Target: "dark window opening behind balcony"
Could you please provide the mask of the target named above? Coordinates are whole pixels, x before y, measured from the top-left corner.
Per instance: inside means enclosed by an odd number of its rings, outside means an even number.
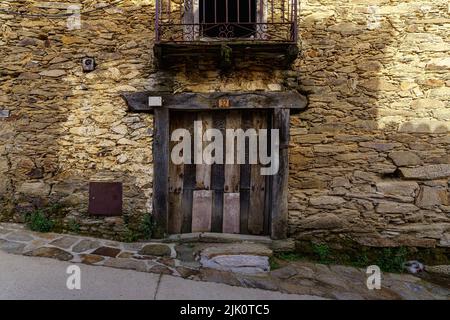
[[[245,42],[260,43],[280,43],[295,44],[298,38],[297,21],[298,0],[156,0],[155,25],[155,33],[156,43],[192,43],[210,45],[223,41],[241,43]]]
[[[256,26],[256,0],[200,0],[199,12],[202,31],[202,36],[206,37],[221,38],[245,38],[254,37]]]

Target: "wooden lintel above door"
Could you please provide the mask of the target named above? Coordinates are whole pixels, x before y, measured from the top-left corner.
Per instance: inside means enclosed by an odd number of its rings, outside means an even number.
[[[211,110],[255,109],[291,109],[291,114],[305,109],[308,103],[307,98],[296,91],[271,92],[258,91],[252,92],[225,92],[203,93],[176,93],[176,94],[165,92],[146,91],[140,92],[126,92],[121,94],[122,98],[126,101],[130,112],[144,112],[153,113],[156,108],[164,108],[188,111]],[[149,97],[162,97],[162,106],[149,106]]]

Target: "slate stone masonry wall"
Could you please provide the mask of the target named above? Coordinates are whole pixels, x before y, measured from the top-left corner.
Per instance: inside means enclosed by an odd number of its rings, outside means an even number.
[[[363,245],[384,246],[403,245],[433,247],[450,245],[450,200],[449,195],[450,151],[450,23],[448,1],[330,0],[310,0],[300,2],[300,55],[291,70],[272,70],[250,63],[242,63],[231,73],[225,75],[207,65],[185,66],[184,71],[171,74],[155,70],[152,52],[154,33],[154,0],[126,0],[120,4],[81,15],[81,29],[69,30],[66,19],[19,16],[0,12],[0,110],[8,110],[0,113],[0,211],[4,220],[23,221],[23,213],[51,202],[62,203],[67,210],[65,221],[76,220],[80,225],[80,231],[113,238],[127,231],[127,220],[139,219],[151,210],[152,180],[152,115],[130,114],[119,93],[125,91],[161,90],[204,92],[254,90],[277,91],[295,88],[308,95],[309,109],[291,119],[289,222],[290,234],[298,239],[334,241],[350,237]],[[123,181],[125,217],[99,219],[87,216],[88,181]],[[37,2],[12,0],[0,3],[0,9],[38,14],[65,14],[67,9],[48,9]],[[96,57],[97,69],[90,73],[82,73],[80,60],[86,56]],[[83,12],[105,5],[98,1],[83,1]],[[61,4],[77,1],[57,1]]]
[[[291,233],[302,239],[341,240],[349,235],[361,244],[379,246],[403,245],[432,247],[436,245],[448,247],[450,243],[450,206],[449,188],[450,166],[450,104],[450,21],[448,1],[356,1],[307,1],[302,4],[300,30],[302,42],[302,57],[295,66],[299,73],[301,90],[308,92],[309,108],[292,122],[290,219]]]
[[[74,221],[80,226],[80,231],[106,237],[118,237],[125,232],[127,220],[139,219],[145,212],[151,212],[152,160],[152,119],[151,115],[129,114],[125,103],[119,96],[119,92],[143,90],[152,82],[150,75],[153,70],[152,46],[154,5],[147,1],[126,1],[121,5],[92,11],[105,3],[90,1],[84,3],[82,11],[91,11],[87,14],[81,14],[81,29],[68,27],[69,19],[19,16],[0,13],[0,77],[0,109],[9,109],[12,116],[1,120],[0,133],[0,172],[2,176],[0,187],[3,215],[14,221],[23,221],[24,212],[53,203],[61,203],[67,211],[65,222]],[[87,215],[89,181],[122,181],[123,185],[125,217],[94,218]],[[40,15],[58,15],[68,13],[64,6],[69,1],[59,1],[62,9],[51,9],[38,6],[44,2],[26,1],[8,1],[1,4],[0,8]],[[86,56],[96,58],[97,69],[90,73],[83,73],[80,60]]]

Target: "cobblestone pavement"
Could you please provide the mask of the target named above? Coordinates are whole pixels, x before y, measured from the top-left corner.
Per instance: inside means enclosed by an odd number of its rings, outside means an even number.
[[[378,290],[368,290],[366,284],[367,277],[365,270],[341,265],[324,265],[301,261],[286,263],[281,268],[271,271],[259,271],[267,268],[263,266],[247,266],[248,261],[256,261],[262,263],[267,260],[253,258],[270,256],[273,252],[262,244],[246,242],[230,244],[210,243],[176,243],[154,242],[125,243],[72,235],[33,232],[25,229],[23,225],[2,223],[0,227],[0,250],[9,253],[37,257],[51,258],[69,262],[108,267],[175,276],[193,280],[221,283],[236,286],[276,291],[283,293],[312,296],[335,299],[450,299],[450,290],[411,275],[386,273],[382,274],[382,288]],[[207,258],[228,257],[233,259],[221,259],[227,263],[231,261],[241,268],[230,268],[239,272],[230,272],[224,264],[217,269],[204,267],[200,262]],[[220,262],[219,258],[215,263]]]
[[[277,300],[316,300],[322,298],[306,295],[287,294],[274,291],[239,287],[216,283],[190,280],[172,276],[153,273],[138,272],[131,270],[92,266],[80,264],[80,287],[76,290],[70,290],[66,285],[68,278],[67,269],[72,263],[58,260],[9,254],[0,251],[0,300],[43,300],[131,300],[135,299],[144,300]]]

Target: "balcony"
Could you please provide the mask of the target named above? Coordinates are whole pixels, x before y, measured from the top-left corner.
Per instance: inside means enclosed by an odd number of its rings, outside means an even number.
[[[223,57],[250,55],[254,58],[266,57],[289,63],[296,57],[298,50],[296,45],[298,36],[297,23],[297,16],[298,0],[157,0],[156,5],[155,32],[155,54],[160,62],[172,65],[175,59],[199,56],[205,58],[210,54],[223,62]]]

